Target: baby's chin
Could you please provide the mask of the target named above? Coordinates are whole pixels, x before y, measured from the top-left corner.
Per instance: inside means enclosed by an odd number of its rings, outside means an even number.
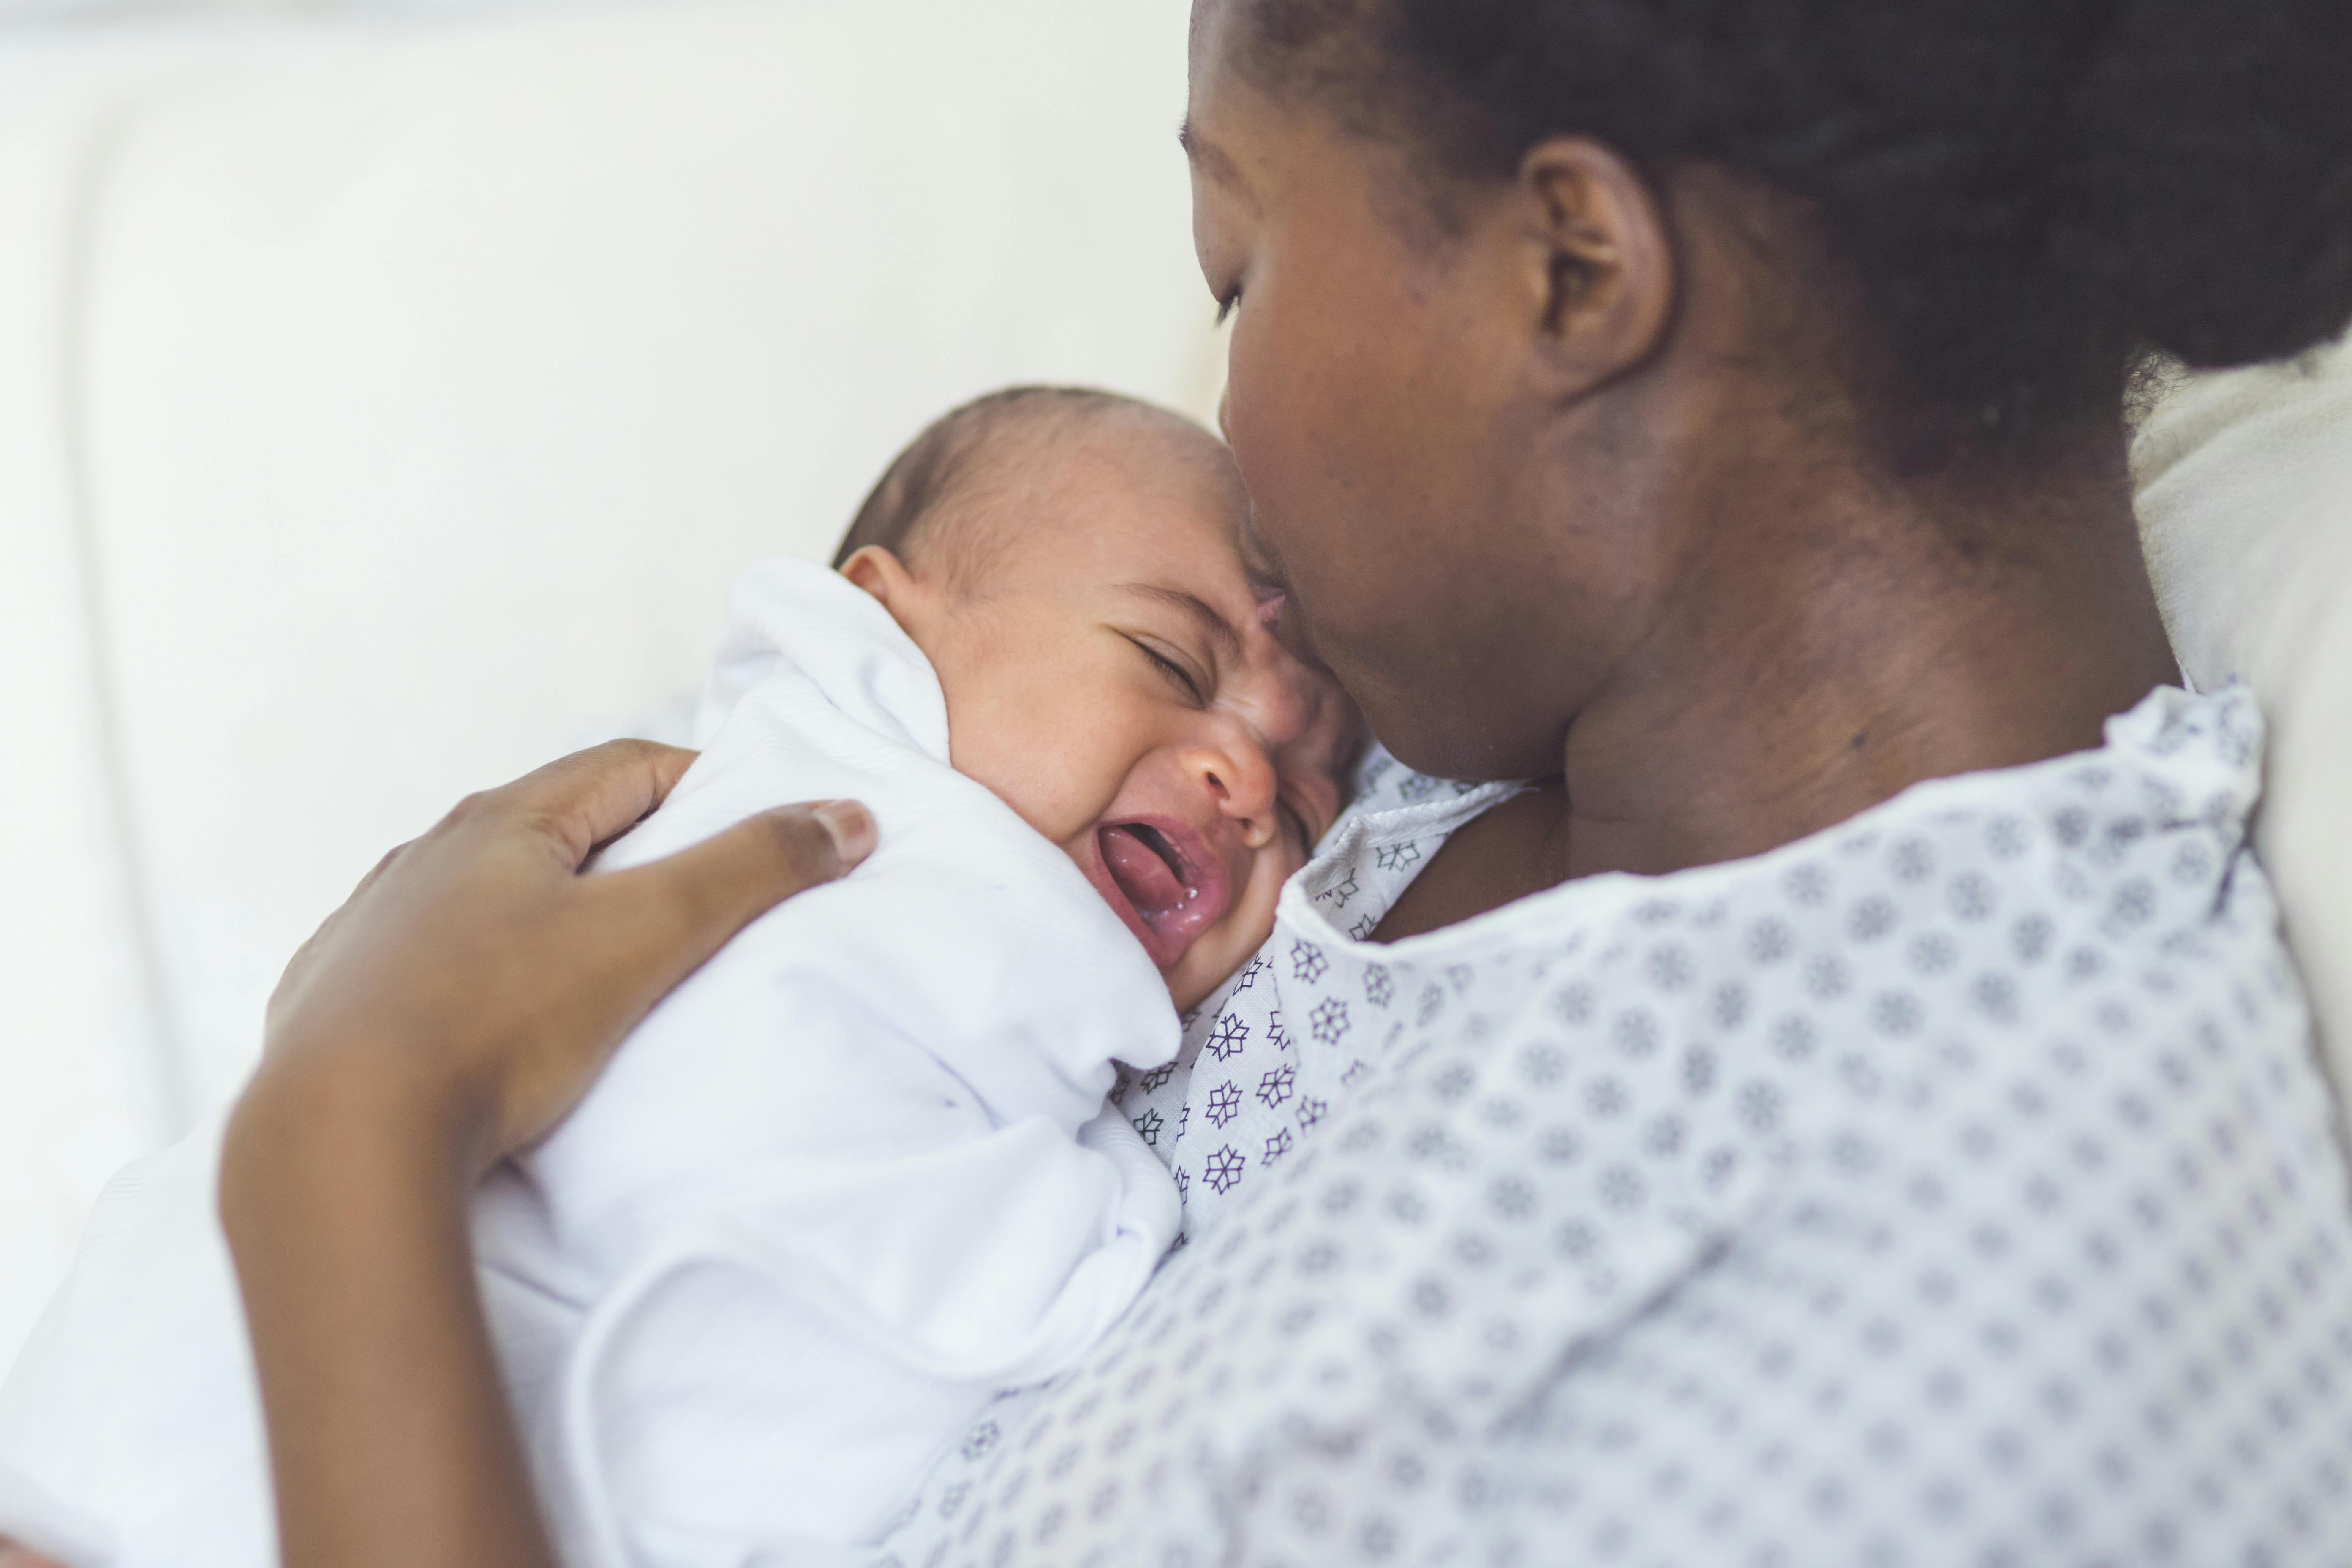
[[[1223,919],[1202,931],[1176,963],[1161,971],[1178,1013],[1189,1013],[1202,1005],[1223,984],[1260,952],[1274,932],[1274,900],[1246,897]]]
[[[1240,939],[1217,943],[1214,952],[1203,952],[1221,933],[1213,931],[1204,933],[1172,968],[1163,972],[1174,1006],[1180,1014],[1188,1014],[1203,1004],[1220,986],[1255,955],[1271,934],[1271,925],[1247,942]]]
[[[1162,970],[1179,1013],[1188,1013],[1196,1008],[1244,966],[1259,954],[1274,933],[1277,906],[1283,888],[1305,862],[1306,858],[1270,844],[1257,852],[1244,886],[1223,917],[1204,930],[1176,963]]]

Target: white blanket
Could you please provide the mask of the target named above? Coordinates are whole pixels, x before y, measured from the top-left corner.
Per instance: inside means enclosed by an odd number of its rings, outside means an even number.
[[[927,660],[874,601],[820,567],[780,561],[748,576],[698,725],[707,752],[661,811],[604,857],[608,868],[655,859],[783,801],[854,796],[876,809],[882,847],[851,879],[793,900],[751,927],[643,1024],[572,1121],[488,1184],[477,1208],[477,1247],[494,1331],[566,1562],[608,1565],[814,1562],[881,1530],[890,1506],[997,1388],[1047,1377],[1072,1363],[1134,1299],[1174,1234],[1179,1208],[1168,1174],[1105,1100],[1116,1059],[1154,1067],[1175,1054],[1177,1027],[1160,976],[1073,864],[991,795],[949,768],[945,703]],[[131,1170],[103,1198],[73,1274],[0,1395],[0,1527],[94,1564],[258,1564],[273,1555],[263,1440],[227,1260],[210,1208],[218,1126]]]

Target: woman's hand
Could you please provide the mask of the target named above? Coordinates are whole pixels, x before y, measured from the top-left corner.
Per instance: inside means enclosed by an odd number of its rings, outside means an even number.
[[[614,1047],[657,1001],[751,919],[795,891],[838,876],[871,851],[875,831],[864,808],[846,802],[786,808],[754,818],[668,860],[600,878],[577,875],[595,847],[625,831],[659,803],[694,758],[691,752],[623,741],[562,760],[503,788],[467,798],[424,837],[393,851],[294,958],[268,1007],[266,1061],[247,1092],[245,1110],[288,1095],[362,1093],[374,1105],[404,1099],[463,1153],[474,1174],[549,1131],[593,1081]]]
[[[844,873],[872,848],[875,829],[864,809],[843,802],[769,812],[671,859],[602,877],[578,875],[592,852],[656,806],[693,759],[671,748],[623,742],[578,755],[462,804],[425,837],[391,854],[296,957],[269,1007],[266,1058],[233,1115],[222,1154],[221,1211],[245,1300],[272,1447],[283,1563],[289,1568],[449,1568],[552,1563],[475,1292],[466,1208],[473,1183],[497,1160],[545,1134],[582,1096],[620,1040],[656,1002],[749,921],[787,895]]]

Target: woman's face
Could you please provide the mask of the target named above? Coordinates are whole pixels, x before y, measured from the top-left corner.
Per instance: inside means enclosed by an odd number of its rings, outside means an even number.
[[[1463,779],[1548,776],[1560,771],[1567,722],[1636,640],[1658,568],[1655,542],[1621,528],[1626,486],[1563,451],[1542,342],[1558,279],[1543,245],[1512,233],[1521,191],[1502,181],[1489,197],[1470,190],[1444,230],[1430,214],[1424,186],[1395,149],[1346,132],[1317,107],[1279,102],[1230,63],[1236,0],[1199,0],[1186,141],[1192,169],[1196,249],[1209,287],[1234,318],[1224,425],[1253,495],[1255,563],[1287,587],[1286,630],[1314,649],[1360,702],[1374,732],[1408,764]]]

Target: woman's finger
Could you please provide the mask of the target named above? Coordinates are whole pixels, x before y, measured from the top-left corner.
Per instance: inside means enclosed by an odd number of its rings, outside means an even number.
[[[621,835],[657,806],[694,762],[697,752],[650,742],[624,740],[607,742],[553,762],[502,787],[469,798],[452,813],[452,822],[480,816],[527,822],[541,831],[575,868],[599,846]]]
[[[646,1007],[698,968],[744,926],[791,895],[845,874],[865,859],[876,844],[876,827],[870,813],[855,802],[828,802],[767,811],[668,858],[589,880],[599,904],[597,925],[619,969],[617,984],[643,997]]]
[[[361,904],[414,844],[414,839],[390,849],[363,877],[342,905],[333,911],[296,950],[274,989],[265,1010],[265,1048],[277,1033],[276,1021],[318,963],[320,955],[332,944],[354,907]],[[10,1568],[5,1558],[0,1558],[0,1568]]]

